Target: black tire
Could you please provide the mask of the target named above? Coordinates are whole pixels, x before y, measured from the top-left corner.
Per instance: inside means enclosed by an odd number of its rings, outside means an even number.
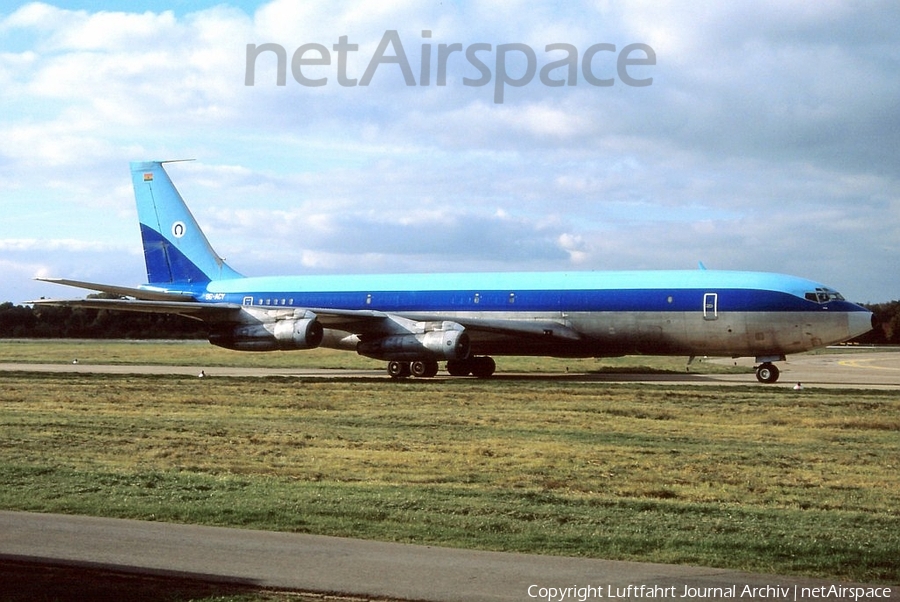
[[[438,371],[438,362],[431,360],[427,360],[425,361],[415,361],[410,364],[410,371],[413,376],[420,378],[430,378],[435,376]]]
[[[756,375],[759,382],[766,384],[771,384],[776,383],[780,375],[779,369],[773,364],[767,362],[762,364],[757,368]]]
[[[447,372],[452,376],[459,377],[471,375],[471,362],[468,360],[449,360],[446,366]]]
[[[411,375],[410,363],[406,362],[396,361],[391,361],[388,365],[387,370],[389,375],[393,378],[405,378]]]
[[[475,357],[471,361],[472,367],[471,374],[477,378],[489,378],[494,374],[496,367],[495,361],[490,356]]]

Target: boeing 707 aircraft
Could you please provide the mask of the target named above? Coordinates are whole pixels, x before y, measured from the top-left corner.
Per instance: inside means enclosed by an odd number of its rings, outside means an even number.
[[[872,329],[872,314],[825,285],[797,277],[769,273],[707,270],[515,273],[476,273],[243,277],[226,263],[211,246],[160,161],[130,163],[149,282],[134,288],[64,279],[41,280],[117,295],[118,299],[40,300],[34,304],[177,314],[206,322],[210,343],[239,351],[302,350],[321,346],[352,351],[367,357],[387,361],[391,377],[434,377],[443,361],[450,375],[488,378],[496,371],[492,356],[509,355],[572,357],[608,357],[628,354],[755,357],[759,382],[775,383],[780,373],[774,363],[788,355],[842,342]]]

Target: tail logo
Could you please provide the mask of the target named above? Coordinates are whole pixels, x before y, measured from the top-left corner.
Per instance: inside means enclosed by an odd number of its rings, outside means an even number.
[[[172,233],[175,238],[182,238],[186,232],[186,227],[183,221],[178,221],[173,223],[172,228]]]

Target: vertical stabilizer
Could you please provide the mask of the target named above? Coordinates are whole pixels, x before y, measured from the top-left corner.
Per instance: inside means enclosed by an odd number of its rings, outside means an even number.
[[[148,280],[149,284],[176,284],[205,283],[215,280],[241,278],[240,274],[231,269],[213,249],[163,167],[163,161],[133,162],[130,165],[141,230]]]

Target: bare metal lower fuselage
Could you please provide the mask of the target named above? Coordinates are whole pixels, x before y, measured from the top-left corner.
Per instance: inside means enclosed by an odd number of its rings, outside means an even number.
[[[634,354],[657,355],[760,357],[779,356],[807,351],[847,340],[871,330],[871,314],[859,312],[832,312],[821,310],[808,312],[721,312],[705,316],[702,312],[541,312],[525,315],[521,312],[447,312],[423,314],[410,313],[403,316],[412,320],[445,320],[466,322],[495,321],[557,323],[582,335],[579,340],[565,340],[552,336],[531,340],[529,345],[523,346],[520,337],[497,334],[471,333],[471,352],[480,355],[520,355],[570,357],[608,357]],[[356,351],[360,340],[358,336],[341,330],[327,329],[321,346]]]

